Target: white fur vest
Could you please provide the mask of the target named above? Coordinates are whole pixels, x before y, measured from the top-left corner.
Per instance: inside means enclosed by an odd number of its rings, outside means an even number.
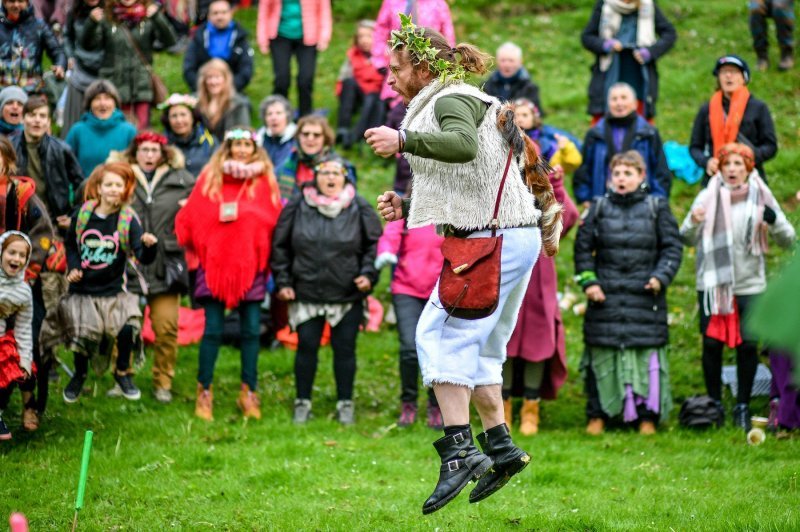
[[[507,158],[509,147],[497,128],[496,119],[500,105],[499,101],[474,87],[462,82],[442,83],[435,79],[411,100],[402,126],[405,130],[421,133],[441,132],[434,110],[435,102],[443,96],[458,94],[474,96],[489,105],[484,119],[478,128],[478,152],[474,159],[466,163],[449,163],[405,153],[413,172],[413,190],[407,225],[412,228],[433,224],[439,225],[450,224],[456,228],[470,230],[486,228],[491,222],[497,194]],[[523,183],[518,165],[511,164],[503,193],[498,217],[501,228],[537,225],[541,213],[534,204],[534,196]]]

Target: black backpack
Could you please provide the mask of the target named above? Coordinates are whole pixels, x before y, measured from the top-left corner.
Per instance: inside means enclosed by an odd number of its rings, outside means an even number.
[[[723,413],[720,407],[716,401],[707,395],[696,395],[688,398],[682,404],[679,415],[679,421],[682,427],[705,429],[714,426],[721,427],[723,424]]]

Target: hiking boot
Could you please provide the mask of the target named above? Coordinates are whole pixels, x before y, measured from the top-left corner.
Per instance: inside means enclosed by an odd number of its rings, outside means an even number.
[[[23,426],[24,430],[32,432],[38,430],[39,426],[39,417],[37,411],[33,408],[25,408],[23,411]]]
[[[339,400],[336,405],[337,415],[337,419],[341,425],[351,425],[355,423],[354,410],[354,404],[352,400]]]
[[[586,429],[586,433],[593,436],[597,436],[602,434],[604,432],[605,424],[604,420],[601,418],[591,418],[588,423]]]
[[[10,430],[0,415],[0,441],[12,439],[12,434]]]
[[[81,375],[76,372],[72,377],[63,391],[62,395],[65,402],[69,404],[73,404],[77,402],[80,395],[83,389],[83,385],[86,378],[85,374]]]
[[[312,405],[310,399],[296,399],[294,403],[294,407],[293,422],[296,424],[306,424],[311,415],[311,407]]]
[[[520,433],[525,436],[537,435],[540,418],[539,412],[540,402],[538,399],[533,400],[525,399],[520,411]]]
[[[510,398],[503,400],[504,416],[505,422],[510,434],[513,421],[513,417],[512,402]]]
[[[749,432],[752,427],[751,424],[749,405],[745,403],[739,403],[735,405],[732,415],[734,426],[741,428],[746,432]]]
[[[640,435],[644,435],[647,436],[656,434],[657,430],[654,422],[647,420],[640,422],[639,431]]]
[[[213,385],[206,389],[203,388],[202,384],[198,383],[197,388],[197,394],[195,410],[195,416],[207,421],[213,421]]]
[[[427,409],[427,426],[432,429],[437,430],[442,430],[444,426],[443,417],[439,405],[434,405],[428,402]]]
[[[479,480],[469,497],[469,502],[474,503],[484,499],[491,495],[507,484],[511,477],[523,470],[530,463],[530,456],[523,450],[515,446],[511,439],[510,434],[506,425],[502,424],[478,435],[477,440],[486,455],[494,461],[494,465],[488,473]]]
[[[794,66],[794,59],[792,55],[783,55],[778,65],[778,70],[782,71],[786,71],[791,70]]]
[[[172,402],[173,398],[171,391],[167,389],[161,388],[155,388],[153,393],[156,400],[163,404],[167,404]]]
[[[138,401],[141,397],[141,392],[135,385],[132,379],[132,376],[128,374],[122,375],[116,375],[115,373],[114,378],[120,389],[121,395],[123,398],[133,401]]]
[[[422,509],[423,514],[430,514],[442,508],[457,496],[470,481],[479,479],[489,471],[493,463],[492,459],[481,452],[474,446],[471,430],[468,428],[454,434],[444,436],[433,444],[441,459],[441,464],[438,482],[433,492],[425,502]]]
[[[237,405],[241,410],[245,418],[261,419],[260,400],[257,393],[252,391],[248,385],[242,382],[240,393],[237,401]]]
[[[408,426],[412,424],[416,421],[417,411],[417,407],[416,403],[412,402],[402,402],[400,415],[397,424],[400,427],[404,427]]]
[[[765,57],[759,57],[757,61],[756,68],[759,72],[766,72],[769,68],[769,59]]]

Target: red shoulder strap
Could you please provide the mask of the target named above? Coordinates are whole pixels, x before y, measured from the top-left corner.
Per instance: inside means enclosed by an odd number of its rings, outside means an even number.
[[[496,236],[496,231],[499,227],[499,223],[498,216],[502,194],[512,159],[512,151],[510,148],[508,155],[503,175],[499,187],[494,209],[493,216],[490,226],[492,229],[492,237]]]

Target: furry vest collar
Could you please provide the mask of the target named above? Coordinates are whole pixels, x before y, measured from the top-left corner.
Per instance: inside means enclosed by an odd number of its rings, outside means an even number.
[[[461,94],[476,97],[489,105],[485,118],[478,127],[478,153],[474,159],[466,163],[448,163],[405,153],[413,171],[413,190],[408,222],[409,229],[432,224],[440,225],[449,224],[458,229],[473,230],[486,228],[490,223],[509,148],[496,126],[496,119],[500,105],[499,101],[476,88],[463,82],[442,83],[436,80],[423,89],[410,102],[402,127],[410,131],[422,133],[432,133],[441,131],[434,112],[436,101],[443,96]],[[535,206],[533,195],[524,184],[518,166],[512,163],[503,193],[499,213],[500,228],[537,225],[541,212]]]

